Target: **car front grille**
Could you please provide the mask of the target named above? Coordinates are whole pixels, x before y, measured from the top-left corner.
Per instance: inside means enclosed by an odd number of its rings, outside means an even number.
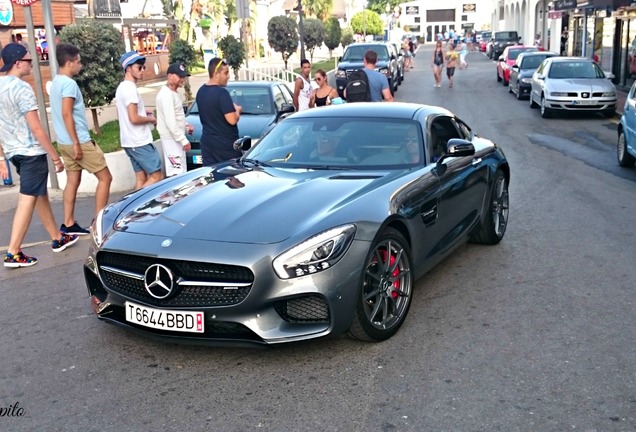
[[[127,298],[159,306],[184,307],[225,306],[238,304],[246,298],[251,289],[254,278],[253,273],[248,268],[237,266],[200,262],[171,260],[108,252],[99,252],[97,256],[97,263],[102,280],[107,288]],[[146,289],[143,277],[147,269],[154,264],[161,264],[171,270],[175,286],[174,294],[164,299],[158,299],[150,295]]]
[[[295,323],[328,323],[330,319],[329,307],[324,297],[319,295],[308,295],[306,296],[283,300],[276,303],[275,309],[282,319],[288,322]]]

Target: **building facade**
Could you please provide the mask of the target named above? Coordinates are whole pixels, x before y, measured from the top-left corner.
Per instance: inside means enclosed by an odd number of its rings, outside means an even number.
[[[492,1],[488,0],[449,0],[444,2],[427,0],[414,0],[400,4],[400,25],[404,30],[422,36],[426,42],[434,41],[437,35],[452,31],[459,34],[470,33],[477,30],[490,30],[490,22]]]
[[[493,30],[517,30],[521,36],[524,43],[532,43],[538,34],[542,48],[561,54],[594,58],[603,70],[611,73],[615,84],[620,87],[629,88],[636,77],[636,5],[629,0],[494,0],[491,9],[491,23]]]

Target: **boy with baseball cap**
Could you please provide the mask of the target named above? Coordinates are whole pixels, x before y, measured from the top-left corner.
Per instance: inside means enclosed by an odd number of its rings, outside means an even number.
[[[120,127],[120,138],[121,146],[127,154],[131,162],[136,178],[136,190],[160,181],[163,177],[159,153],[153,144],[152,125],[156,125],[156,120],[151,113],[147,113],[142,99],[137,88],[137,82],[143,78],[146,59],[134,50],[121,55],[120,62],[125,74],[124,80],[117,88],[115,97]]]

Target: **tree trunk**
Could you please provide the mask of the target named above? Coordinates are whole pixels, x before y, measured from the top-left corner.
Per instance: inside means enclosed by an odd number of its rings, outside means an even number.
[[[94,130],[95,134],[99,134],[101,133],[101,129],[99,123],[97,108],[92,106],[91,110],[93,122]]]

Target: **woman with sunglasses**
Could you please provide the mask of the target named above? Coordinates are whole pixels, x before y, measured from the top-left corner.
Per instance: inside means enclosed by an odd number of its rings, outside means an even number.
[[[432,58],[433,65],[432,65],[435,82],[434,87],[441,87],[442,79],[442,70],[444,66],[445,61],[445,57],[444,52],[442,46],[442,41],[438,40],[435,47]]]
[[[310,108],[317,107],[326,106],[331,104],[331,100],[338,97],[338,94],[336,89],[328,85],[327,80],[327,76],[324,70],[320,69],[316,71],[314,80],[318,84],[318,88],[313,91],[311,95],[309,104]]]

